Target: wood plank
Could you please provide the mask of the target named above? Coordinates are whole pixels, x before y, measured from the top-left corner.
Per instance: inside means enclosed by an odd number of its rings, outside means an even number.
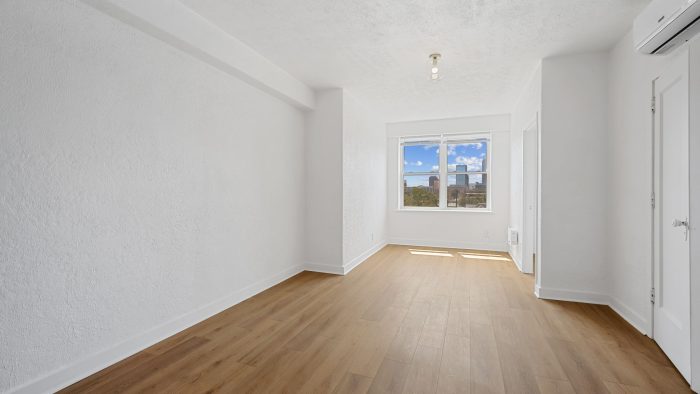
[[[689,387],[654,342],[637,331],[606,306],[540,300],[533,296],[534,277],[522,274],[509,262],[482,259],[478,256],[507,256],[499,252],[464,251],[442,248],[417,248],[444,251],[452,256],[411,255],[409,247],[389,245],[344,277],[304,272],[62,390],[66,393],[101,392],[296,392],[311,393],[418,392],[460,393],[500,392],[557,393],[627,393],[690,392]]]

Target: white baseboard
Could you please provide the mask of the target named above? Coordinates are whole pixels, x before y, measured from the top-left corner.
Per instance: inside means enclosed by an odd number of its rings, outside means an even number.
[[[521,262],[516,259],[513,255],[509,249],[508,254],[520,272],[523,272],[522,266]]]
[[[643,335],[648,335],[648,324],[647,320],[614,297],[597,293],[576,291],[559,289],[543,288],[536,285],[534,291],[536,296],[541,299],[565,301],[604,305],[608,306],[615,312]]]
[[[483,242],[458,242],[438,240],[423,240],[399,238],[388,238],[388,244],[427,247],[439,247],[450,248],[465,249],[478,250],[493,251],[508,252],[508,246],[506,242],[491,242],[487,243]]]
[[[344,270],[342,266],[337,266],[325,264],[312,263],[308,263],[304,265],[304,270],[309,271],[323,273],[339,275],[344,275]]]
[[[609,297],[606,295],[597,293],[572,290],[558,289],[540,287],[535,291],[539,298],[553,300],[577,302],[594,304],[609,305]]]
[[[616,298],[610,296],[610,301],[609,305],[613,310],[641,333],[648,336],[649,330],[649,325],[647,320],[637,313],[632,310],[625,304],[620,301]]]
[[[304,269],[308,271],[339,275],[345,275],[351,271],[387,245],[387,242],[382,241],[351,260],[347,263],[341,266],[329,265],[330,264],[308,263],[304,265]]]
[[[248,286],[233,293],[155,327],[113,346],[106,350],[95,353],[64,367],[10,390],[14,393],[36,393],[55,392],[122,360],[204,320],[269,288],[303,271],[302,266],[295,266]]]
[[[343,265],[344,274],[348,273],[365,261],[370,257],[382,249],[387,245],[387,241],[381,241],[374,246],[364,252],[347,263]]]

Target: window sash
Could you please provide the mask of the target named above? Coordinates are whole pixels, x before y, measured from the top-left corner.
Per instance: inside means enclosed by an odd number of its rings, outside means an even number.
[[[406,210],[447,210],[454,211],[458,210],[471,211],[488,211],[492,210],[491,201],[491,186],[493,180],[491,174],[491,165],[484,171],[470,171],[450,172],[448,168],[447,145],[454,145],[476,143],[486,143],[486,159],[491,164],[491,146],[492,142],[491,133],[485,132],[483,133],[459,134],[446,134],[403,137],[399,138],[399,209]],[[488,180],[486,186],[486,208],[449,207],[447,203],[447,185],[449,181],[448,177],[459,175],[486,175]],[[404,206],[404,180],[406,176],[436,176],[440,179],[439,198],[438,207]],[[413,145],[436,145],[439,149],[439,168],[437,172],[404,172],[404,147]]]

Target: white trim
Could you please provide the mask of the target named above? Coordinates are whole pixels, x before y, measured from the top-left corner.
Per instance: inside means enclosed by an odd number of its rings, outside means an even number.
[[[436,208],[424,207],[420,208],[416,207],[404,207],[395,209],[396,212],[449,212],[472,213],[494,213],[494,211],[490,209],[482,208],[484,209],[474,208],[456,208],[452,207],[448,208],[444,208],[434,207]]]
[[[413,137],[402,136],[398,138],[399,160],[398,166],[399,201],[398,210],[411,210],[416,208],[421,209],[441,211],[457,211],[462,210],[470,212],[482,211],[492,212],[492,186],[493,181],[491,168],[493,164],[492,157],[492,131],[479,131],[464,133],[447,133],[433,134],[429,136]],[[457,176],[460,175],[480,175],[483,183],[483,176],[487,176],[486,193],[486,208],[470,208],[448,207],[447,193],[449,176]],[[462,171],[448,172],[448,154],[447,145],[452,144],[467,144],[472,143],[476,141],[485,141],[487,146],[486,155],[481,162],[486,161],[487,167],[485,171]],[[437,207],[408,207],[404,206],[405,180],[407,176],[417,176],[430,177],[437,176],[439,180],[439,203]],[[419,145],[430,145],[438,145],[438,172],[405,172],[405,164],[404,151],[406,146]]]
[[[344,275],[344,270],[342,266],[337,266],[325,264],[313,263],[306,263],[304,266],[304,270],[314,272],[330,274],[339,275]]]
[[[382,241],[377,244],[364,252],[347,263],[343,265],[344,274],[347,274],[355,268],[365,261],[370,257],[382,249],[387,245],[387,241]]]
[[[331,274],[338,275],[346,275],[351,271],[387,245],[387,241],[382,241],[341,266],[327,264],[313,263],[308,263],[304,265],[304,269],[308,271]]]
[[[536,294],[538,294],[538,298],[544,299],[564,301],[577,302],[593,304],[608,305],[609,303],[609,296],[603,294],[597,293],[563,289],[556,289],[540,287],[536,289]]]
[[[107,349],[85,357],[67,366],[60,368],[34,380],[9,390],[14,393],[32,393],[55,392],[120,361],[194,325],[259,293],[303,271],[302,266],[295,266],[243,288],[228,295],[134,336]]]
[[[520,261],[513,256],[512,249],[511,251],[509,247],[508,254],[513,262],[520,272],[523,272],[522,265]]]
[[[623,319],[642,334],[648,336],[648,332],[649,322],[615,297],[597,293],[576,291],[572,290],[543,288],[536,285],[534,293],[537,298],[542,299],[564,301],[604,305],[608,306]]]
[[[627,305],[623,303],[618,299],[614,297],[610,297],[609,307],[635,328],[641,333],[648,336],[650,331],[648,332],[649,322],[645,319],[639,314],[630,309]]]
[[[503,243],[493,242],[489,243],[483,242],[459,242],[436,240],[422,240],[398,238],[388,238],[388,244],[411,246],[430,247],[437,247],[476,250],[508,252],[508,247],[507,243]]]

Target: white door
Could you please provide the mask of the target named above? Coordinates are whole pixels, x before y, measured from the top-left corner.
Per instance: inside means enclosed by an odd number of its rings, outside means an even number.
[[[689,100],[688,59],[687,52],[670,60],[665,70],[655,83],[655,193],[657,200],[655,212],[654,312],[653,337],[686,379],[690,381],[690,261],[688,235],[689,197],[689,152],[688,144],[689,122]]]
[[[522,231],[523,235],[522,268],[524,273],[533,273],[536,251],[537,227],[537,212],[538,144],[537,119],[528,128],[523,131],[523,227]]]

